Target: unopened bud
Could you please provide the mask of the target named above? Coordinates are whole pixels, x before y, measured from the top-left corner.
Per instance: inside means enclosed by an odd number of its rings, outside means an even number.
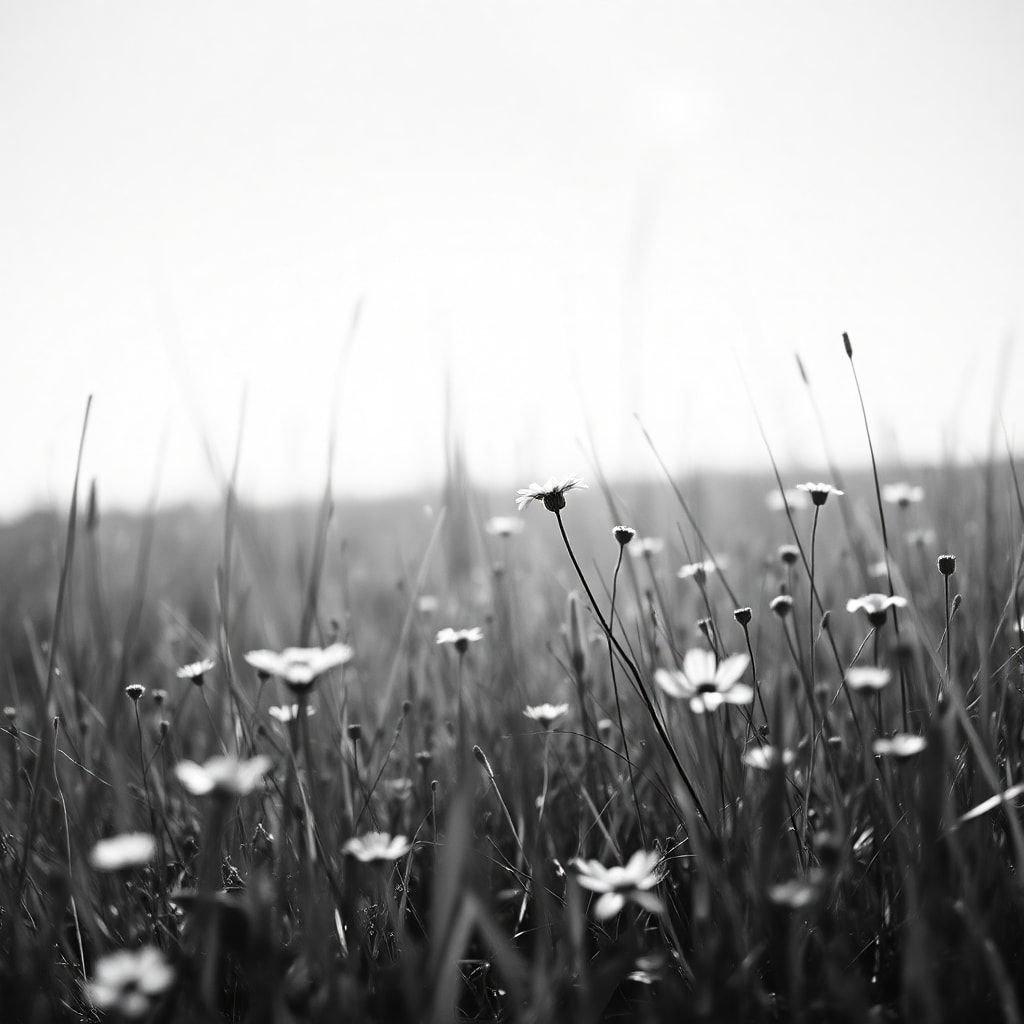
[[[938,571],[944,576],[948,577],[954,574],[956,567],[956,557],[952,554],[943,554],[938,557],[937,562]]]
[[[636,529],[625,525],[617,525],[613,530],[613,536],[620,546],[624,547],[632,541],[636,536]]]
[[[750,607],[741,607],[734,610],[733,614],[737,623],[745,627],[751,622],[752,616],[752,611]]]

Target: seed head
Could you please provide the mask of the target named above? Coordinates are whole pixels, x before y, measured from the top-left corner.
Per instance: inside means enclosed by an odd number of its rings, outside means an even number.
[[[956,567],[956,556],[952,554],[943,554],[938,557],[937,562],[937,566],[939,571],[943,576],[948,577],[954,574]]]
[[[624,547],[632,541],[636,536],[636,530],[630,526],[622,525],[616,525],[613,530],[613,537],[621,547]]]
[[[125,687],[125,693],[136,705],[139,700],[145,693],[145,687],[137,683],[135,684],[130,684]]]
[[[750,607],[741,607],[734,610],[733,615],[737,623],[744,627],[750,623],[752,618],[752,611]]]

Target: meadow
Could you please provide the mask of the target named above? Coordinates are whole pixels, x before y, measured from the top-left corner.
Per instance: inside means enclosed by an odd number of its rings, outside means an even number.
[[[703,474],[609,483],[595,461],[577,478],[560,478],[500,493],[474,487],[456,459],[444,489],[399,500],[257,510],[239,502],[229,480],[219,509],[167,508],[136,516],[103,509],[101,486],[77,480],[70,511],[37,513],[0,529],[0,1022],[64,1021],[889,1021],[1021,1020],[1024,974],[1022,778],[1024,497],[1013,457],[997,451],[980,465],[809,467],[743,475]]]

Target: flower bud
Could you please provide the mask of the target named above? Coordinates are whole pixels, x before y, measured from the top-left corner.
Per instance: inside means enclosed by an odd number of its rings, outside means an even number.
[[[636,529],[625,525],[617,525],[613,530],[613,536],[620,546],[624,547],[632,541],[636,536]]]
[[[944,576],[948,577],[954,574],[956,567],[956,557],[952,554],[943,554],[938,557],[937,562],[938,571]]]
[[[733,614],[737,623],[744,627],[745,627],[751,622],[752,616],[752,611],[750,607],[741,607],[734,610]]]

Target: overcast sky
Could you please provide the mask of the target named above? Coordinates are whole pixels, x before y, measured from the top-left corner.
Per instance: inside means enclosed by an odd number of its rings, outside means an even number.
[[[997,375],[1005,380],[1007,429],[1019,439],[1024,375],[1019,357],[1000,371],[999,350],[1020,331],[1024,277],[1024,5],[1014,2],[908,3],[503,2],[358,3],[3,0],[0,28],[0,515],[67,496],[85,395],[96,396],[85,466],[108,502],[143,502],[160,460],[164,499],[211,498],[217,483],[202,449],[204,436],[221,464],[230,460],[243,392],[249,394],[241,477],[246,494],[265,501],[318,492],[323,480],[332,401],[353,309],[364,303],[342,389],[337,472],[340,493],[389,492],[436,478],[442,465],[444,382],[448,374],[471,468],[480,478],[512,485],[587,466],[579,447],[589,419],[607,469],[636,473],[652,469],[632,414],[639,413],[674,466],[766,464],[737,367],[742,364],[781,461],[817,463],[823,451],[792,355],[802,353],[840,457],[861,462],[865,447],[840,337],[850,331],[883,456],[938,458],[947,444],[963,457],[984,448]]]

